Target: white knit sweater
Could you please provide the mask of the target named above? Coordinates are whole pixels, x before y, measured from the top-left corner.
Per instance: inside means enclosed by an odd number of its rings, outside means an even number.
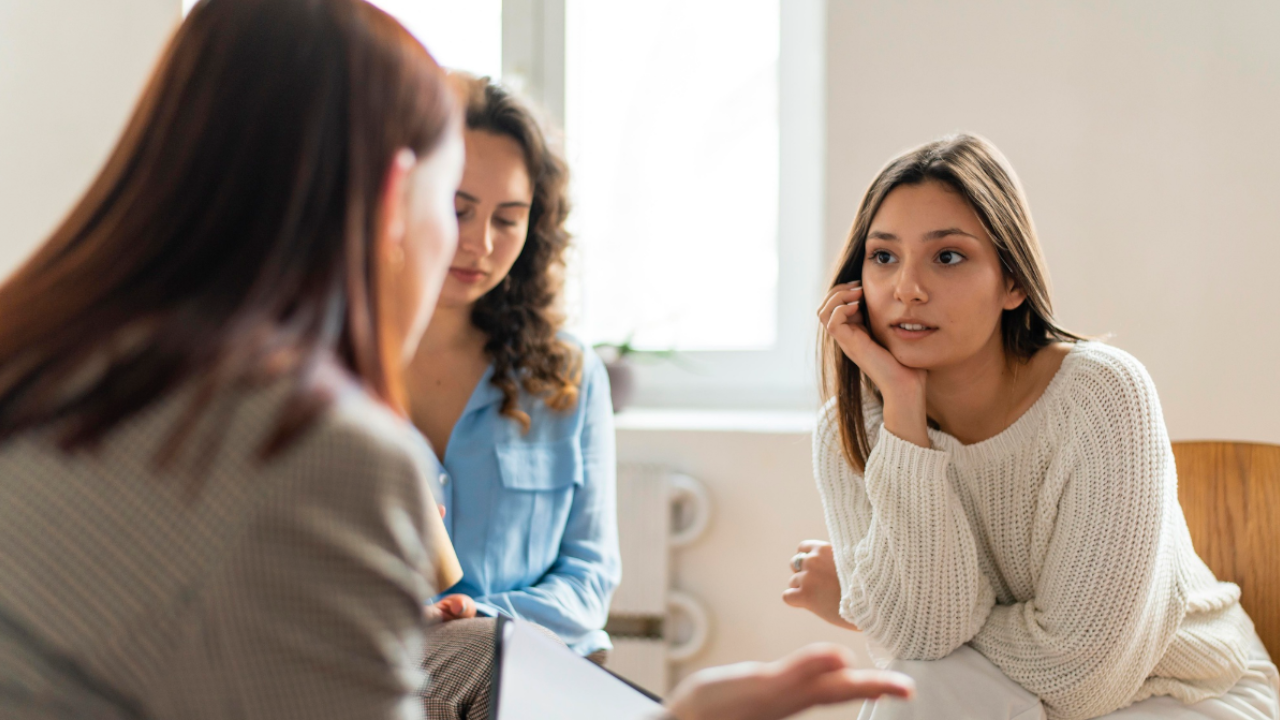
[[[833,401],[821,411],[814,443],[814,463],[842,588],[841,614],[901,659],[939,659],[968,642],[1014,680],[1041,698],[1051,719],[1093,718],[1154,695],[1167,694],[1187,703],[1226,693],[1243,675],[1254,626],[1238,604],[1239,587],[1218,581],[1195,553],[1177,497],[1175,466],[1155,387],[1142,365],[1127,352],[1086,341],[1073,347],[1041,398],[1009,428],[991,439],[968,446],[932,428],[930,450],[905,441],[883,429],[882,408],[872,403],[865,408],[872,449],[862,476],[842,456]]]

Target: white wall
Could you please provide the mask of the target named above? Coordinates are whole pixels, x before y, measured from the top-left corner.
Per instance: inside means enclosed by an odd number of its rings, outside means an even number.
[[[1280,443],[1280,306],[1275,291],[1280,253],[1280,48],[1272,34],[1280,24],[1280,5],[1262,0],[1220,3],[1191,0],[1047,0],[1040,2],[913,0],[909,2],[830,0],[829,7],[827,234],[831,253],[842,243],[863,191],[877,170],[895,153],[959,128],[987,136],[1010,158],[1025,184],[1055,284],[1057,312],[1068,327],[1085,334],[1114,333],[1113,343],[1145,362],[1157,384],[1173,439],[1225,438]]]
[[[0,277],[6,276],[60,221],[97,172],[118,137],[152,67],[180,15],[180,0],[0,0]]]

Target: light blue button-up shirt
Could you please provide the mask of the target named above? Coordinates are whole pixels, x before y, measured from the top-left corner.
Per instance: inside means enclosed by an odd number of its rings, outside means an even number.
[[[502,393],[489,382],[494,368],[488,369],[473,392],[447,443],[440,480],[441,503],[446,507],[445,524],[456,549],[465,576],[444,594],[463,593],[475,599],[481,613],[524,618],[552,630],[580,655],[612,647],[604,628],[611,597],[621,573],[617,534],[615,440],[608,377],[601,359],[589,348],[583,348],[583,377],[577,404],[563,413],[551,409],[539,398],[520,392],[519,405],[531,418],[531,430],[523,434],[520,424],[499,414]]]

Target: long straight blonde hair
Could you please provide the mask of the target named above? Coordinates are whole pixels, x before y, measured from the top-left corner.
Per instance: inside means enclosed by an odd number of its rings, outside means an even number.
[[[1057,341],[1073,342],[1083,339],[1059,326],[1053,316],[1048,272],[1022,187],[1007,160],[989,141],[974,135],[956,134],[916,147],[890,161],[872,181],[861,202],[830,287],[861,279],[867,238],[873,220],[885,198],[897,187],[939,181],[961,195],[976,212],[995,246],[1004,271],[1027,296],[1019,307],[1002,313],[1001,331],[1006,360],[1024,363],[1043,348]],[[835,396],[843,454],[853,467],[862,470],[871,450],[863,412],[864,392],[879,393],[831,337],[822,337],[821,385],[825,400]],[[861,311],[866,320],[865,304]]]

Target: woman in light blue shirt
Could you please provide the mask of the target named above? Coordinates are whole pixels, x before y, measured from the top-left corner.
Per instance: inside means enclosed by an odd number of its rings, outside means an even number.
[[[444,468],[440,481],[446,523],[465,575],[449,593],[471,597],[481,615],[506,615],[530,620],[550,629],[578,653],[598,658],[612,646],[604,628],[611,595],[620,578],[615,499],[615,456],[611,401],[606,371],[596,353],[559,331],[562,321],[557,309],[566,247],[567,172],[563,161],[548,147],[532,113],[505,90],[486,81],[458,75],[454,77],[466,97],[466,164],[455,202],[460,242],[438,305],[410,371],[408,383],[413,420],[431,442]]]

